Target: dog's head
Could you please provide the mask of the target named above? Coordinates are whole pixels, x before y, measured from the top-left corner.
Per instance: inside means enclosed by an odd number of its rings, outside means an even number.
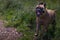
[[[41,3],[38,4],[36,8],[36,9],[37,14],[41,15],[40,14],[42,15],[45,11],[46,7],[46,3],[41,2]]]

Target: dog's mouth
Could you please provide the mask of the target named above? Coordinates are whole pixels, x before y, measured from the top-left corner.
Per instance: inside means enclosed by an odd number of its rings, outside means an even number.
[[[39,15],[43,15],[45,11],[44,12],[44,8],[37,7],[36,10],[36,15],[41,16]]]

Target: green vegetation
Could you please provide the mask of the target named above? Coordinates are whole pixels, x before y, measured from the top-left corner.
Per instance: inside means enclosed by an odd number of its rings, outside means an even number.
[[[38,3],[38,0],[0,0],[0,19],[5,20],[9,23],[5,23],[5,26],[8,27],[13,27],[17,28],[18,31],[23,33],[25,35],[20,39],[18,40],[32,40],[33,38],[33,37],[35,30],[35,26],[36,28],[35,23],[35,16],[36,18],[35,13],[35,7]],[[56,29],[55,38],[52,40],[60,40],[60,0],[48,0],[44,1],[47,3],[47,8],[52,9],[56,9],[57,10],[56,13],[56,23],[57,21]]]

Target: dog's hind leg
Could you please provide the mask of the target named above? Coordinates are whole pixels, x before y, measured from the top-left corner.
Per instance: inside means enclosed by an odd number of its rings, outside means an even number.
[[[56,24],[56,19],[54,14],[52,22],[51,25],[52,23],[52,28],[50,33],[51,37],[52,38],[56,37],[55,36]]]
[[[56,36],[54,35],[56,28],[56,20],[54,19],[52,23],[52,37]]]

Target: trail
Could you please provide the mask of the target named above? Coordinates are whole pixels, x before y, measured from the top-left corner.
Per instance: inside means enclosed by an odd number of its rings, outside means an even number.
[[[4,27],[4,21],[2,20],[0,20],[0,40],[17,40],[17,39],[22,37],[22,33],[21,32],[17,32],[17,29],[15,28],[7,27],[9,28]]]
[[[2,20],[0,20],[0,28],[3,28],[4,26],[4,21]]]

